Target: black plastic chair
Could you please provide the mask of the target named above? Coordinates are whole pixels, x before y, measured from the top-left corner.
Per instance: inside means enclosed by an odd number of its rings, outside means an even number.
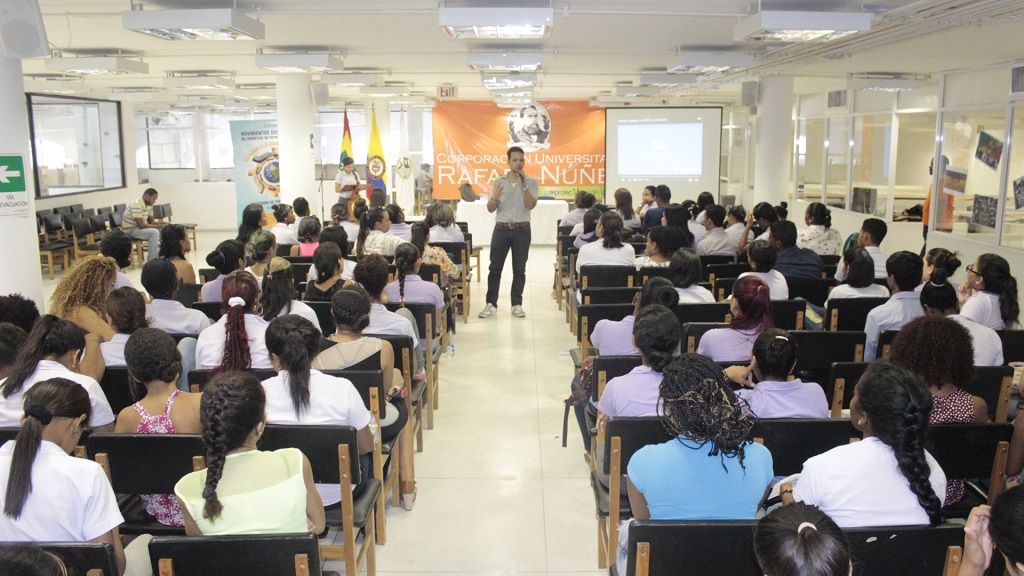
[[[433,412],[439,407],[439,363],[442,352],[443,346],[434,344],[441,341],[443,334],[443,322],[444,312],[439,312],[432,304],[420,303],[407,303],[403,306],[412,313],[416,321],[416,326],[421,343],[425,346],[425,366],[427,389],[427,429],[433,429]],[[403,307],[401,303],[387,303],[387,309],[394,312]]]
[[[807,278],[786,278],[789,290],[789,295],[790,299],[802,298],[813,304],[819,306],[823,306],[828,297],[830,292],[836,285],[834,278],[821,279]]]
[[[825,390],[826,397],[830,403],[830,418],[841,418],[842,410],[848,409],[854,394],[855,386],[870,364],[865,362],[833,362],[830,368]]]
[[[986,401],[988,409],[989,418],[998,423],[1007,422],[1009,405],[1014,369],[1009,366],[990,366],[982,367],[975,367],[976,374],[974,381],[967,390],[972,394],[979,397]]]
[[[739,263],[732,263],[710,264],[703,267],[704,279],[710,282],[714,285],[716,278],[736,278],[742,274],[751,271],[750,264],[744,261]]]
[[[865,336],[863,332],[850,331],[834,332],[804,331],[788,331],[788,336],[796,342],[798,353],[794,373],[806,381],[821,382],[826,379],[833,362],[863,362]]]
[[[888,360],[890,357],[892,344],[899,331],[897,330],[886,330],[879,333],[877,348],[877,358]]]
[[[626,374],[642,364],[640,355],[630,355],[628,356],[598,356],[594,357],[592,372],[593,383],[591,387],[591,400],[596,405],[608,381],[612,379]]]
[[[850,298],[829,300],[825,315],[823,319],[825,331],[863,331],[867,315],[872,309],[887,302],[888,298],[882,297],[878,298]]]
[[[715,277],[713,285],[714,287],[713,293],[717,302],[725,302],[731,295],[734,286],[738,279],[735,277],[725,278],[727,277]]]
[[[768,449],[772,456],[774,472],[777,476],[787,476],[801,472],[804,462],[810,458],[851,442],[862,437],[862,433],[854,428],[850,420],[830,419],[758,419],[750,434],[754,441],[762,444]]]
[[[717,255],[704,255],[699,257],[702,267],[706,267],[710,265],[729,264],[736,263],[736,258],[731,255],[723,255],[719,254]]]
[[[965,480],[965,496],[958,502],[943,508],[943,515],[948,518],[966,518],[972,508],[981,504],[991,505],[1003,490],[1009,442],[1013,434],[1013,425],[1006,423],[985,423],[981,424],[948,424],[932,425],[929,430],[930,441],[926,447],[944,471],[947,480]],[[986,480],[989,486],[987,490],[968,480]]]
[[[191,308],[202,311],[205,314],[214,322],[218,321],[222,314],[223,302],[194,302],[191,306]]]
[[[588,288],[580,291],[580,299],[583,305],[596,304],[620,304],[633,303],[634,296],[640,291],[640,287],[616,287],[614,288]]]
[[[692,322],[703,322],[728,323],[731,319],[730,304],[726,302],[717,302],[713,303],[680,303],[673,309],[681,324]]]
[[[278,576],[336,576],[336,572],[322,572],[321,567],[321,550],[316,534],[275,534],[271,535],[242,535],[202,537],[155,537],[148,545],[154,574],[162,576],[249,576],[257,574],[272,574]]]
[[[806,307],[806,302],[802,300],[772,300],[771,303],[775,327],[785,330],[803,330]]]
[[[580,290],[588,288],[609,287],[632,287],[634,284],[636,268],[632,266],[608,265],[599,265],[590,264],[580,267],[576,288]]]
[[[649,279],[656,277],[671,278],[670,272],[668,266],[659,267],[653,266],[639,268],[636,273],[636,285],[641,286],[646,283]]]
[[[427,384],[425,380],[412,380],[414,369],[413,363],[414,353],[413,339],[408,336],[385,334],[376,334],[364,333],[364,336],[372,336],[391,343],[394,356],[394,367],[401,371],[404,382],[404,386],[410,390],[409,403],[412,407],[411,411],[413,430],[416,435],[416,451],[423,452],[423,409]]]
[[[708,331],[715,329],[728,327],[728,323],[712,322],[688,322],[682,324],[681,341],[680,349],[688,353],[696,353],[701,339]]]
[[[30,548],[40,548],[57,557],[63,564],[69,574],[79,576],[118,576],[119,574],[115,552],[112,545],[108,543],[86,542],[70,542],[66,543],[50,542],[1,542],[0,550],[8,550]],[[9,576],[17,576],[25,572],[15,572]]]
[[[104,372],[103,376],[99,383],[115,416],[123,409],[129,406],[141,398],[136,398],[131,389],[129,372],[127,367],[107,367]]]
[[[619,321],[633,313],[634,307],[632,303],[626,304],[602,304],[580,305],[577,310],[577,318],[576,331],[580,349],[580,361],[585,360],[591,353],[590,337],[598,322],[605,319]]]
[[[199,301],[201,292],[202,284],[190,284],[182,282],[179,282],[176,293],[174,295],[174,299],[187,308],[191,308],[193,304]]]
[[[1024,330],[1002,330],[997,332],[1003,344],[1003,359],[1005,363],[1024,361]]]
[[[325,338],[335,333],[336,329],[335,322],[332,315],[331,302],[305,302],[316,314],[321,332]]]

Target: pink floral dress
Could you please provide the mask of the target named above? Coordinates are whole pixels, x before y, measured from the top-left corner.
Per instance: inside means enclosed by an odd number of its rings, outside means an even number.
[[[183,515],[173,494],[140,495],[148,513],[154,516],[159,523],[169,526],[184,527]],[[163,413],[155,416],[151,415],[137,402],[132,406],[141,417],[137,432],[141,434],[172,434],[176,432],[169,416],[173,403],[181,391],[176,389],[168,398]]]

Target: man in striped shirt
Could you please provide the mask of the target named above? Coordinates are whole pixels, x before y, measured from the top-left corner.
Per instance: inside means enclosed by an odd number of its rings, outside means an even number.
[[[901,329],[904,324],[925,314],[920,302],[920,295],[914,290],[920,282],[923,271],[923,260],[917,255],[908,251],[900,251],[890,256],[886,262],[887,281],[892,295],[886,303],[871,310],[867,317],[865,325],[866,340],[864,354],[864,362],[870,362],[876,359],[879,336],[882,331]]]
[[[158,192],[152,188],[147,188],[141,197],[127,206],[123,219],[122,228],[129,237],[136,240],[146,240],[149,246],[147,260],[152,260],[157,257],[159,250],[160,229],[167,225],[162,222],[156,222],[153,217],[153,208],[158,198]]]

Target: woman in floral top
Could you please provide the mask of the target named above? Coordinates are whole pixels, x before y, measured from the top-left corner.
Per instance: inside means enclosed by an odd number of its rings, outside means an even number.
[[[831,228],[831,216],[829,208],[820,202],[813,202],[808,207],[805,214],[805,222],[809,227],[798,232],[797,247],[809,249],[820,255],[841,255],[843,240],[839,232]]]
[[[421,256],[421,260],[422,264],[438,265],[445,276],[448,284],[454,282],[460,275],[460,270],[458,265],[454,264],[443,249],[429,245],[430,227],[425,221],[420,221],[412,224],[412,243],[420,250]]]

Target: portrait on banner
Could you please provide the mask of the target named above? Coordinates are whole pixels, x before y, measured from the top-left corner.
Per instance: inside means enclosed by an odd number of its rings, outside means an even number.
[[[518,146],[523,148],[526,153],[550,148],[549,140],[552,128],[551,118],[545,107],[535,101],[530,104],[512,109],[508,117],[508,129],[509,139],[508,146]]]

